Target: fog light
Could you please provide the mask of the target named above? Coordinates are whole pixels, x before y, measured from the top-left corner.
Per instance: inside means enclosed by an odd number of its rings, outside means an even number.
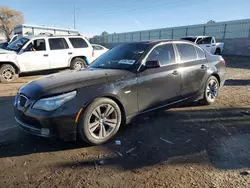
[[[41,134],[45,136],[48,136],[50,134],[50,130],[46,128],[42,128],[41,130]]]

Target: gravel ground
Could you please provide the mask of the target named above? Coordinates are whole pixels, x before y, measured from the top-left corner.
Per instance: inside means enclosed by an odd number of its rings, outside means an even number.
[[[168,110],[160,110],[139,118],[135,122],[122,128],[117,137],[104,145],[92,147],[76,142],[65,142],[58,140],[40,138],[26,134],[18,128],[14,120],[12,109],[13,96],[22,84],[41,76],[37,75],[33,76],[26,75],[20,78],[15,84],[0,85],[0,187],[124,187],[206,187],[210,188],[233,187],[250,187],[250,67],[250,58],[244,57],[225,57],[227,64],[227,80],[224,87],[220,91],[220,95],[216,103],[210,106],[201,106],[196,103]],[[115,145],[115,140],[120,140],[122,145]]]

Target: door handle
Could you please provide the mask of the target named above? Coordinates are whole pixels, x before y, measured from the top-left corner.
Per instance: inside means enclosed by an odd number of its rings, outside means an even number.
[[[214,46],[216,45],[211,45]]]
[[[208,47],[210,47],[210,45],[205,46]]]
[[[47,54],[42,55],[45,57],[46,57],[50,56]]]
[[[176,76],[177,75],[180,73],[176,70],[175,70],[171,73]]]
[[[72,52],[68,52],[68,55],[72,55],[73,53]]]
[[[207,66],[205,65],[201,65],[201,69],[207,69]]]

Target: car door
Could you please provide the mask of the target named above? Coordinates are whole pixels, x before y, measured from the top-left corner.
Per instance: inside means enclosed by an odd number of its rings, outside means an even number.
[[[204,38],[197,43],[200,47],[206,50],[211,53],[212,53],[212,46],[211,41],[212,43],[212,37],[206,37]]]
[[[60,68],[67,67],[69,63],[69,61],[71,57],[72,53],[69,48],[69,46],[65,39],[66,38],[50,38],[48,39],[50,50],[48,56],[49,56],[50,66],[52,69],[56,68]]]
[[[201,91],[202,85],[204,82],[205,77],[206,79],[206,72],[209,66],[208,63],[207,59],[205,58],[205,54],[203,50],[197,46],[189,43],[176,43],[175,45],[179,55],[180,60],[179,64],[181,72],[181,94],[182,98],[187,98],[193,96],[197,94]]]
[[[24,67],[25,72],[32,71],[45,70],[50,68],[50,64],[48,56],[48,46],[46,46],[46,42],[45,38],[38,38],[40,39],[36,39],[29,41],[19,53],[17,57],[17,60],[21,67]]]
[[[175,51],[172,44],[168,43],[169,44],[165,44],[157,46],[151,51],[145,61],[159,61],[161,66],[158,68],[152,68],[144,70],[143,66],[142,66],[137,78],[138,80],[138,103],[139,111],[145,111],[162,106],[163,106],[172,102],[180,99],[181,79],[181,75],[178,71],[179,66],[176,59]]]

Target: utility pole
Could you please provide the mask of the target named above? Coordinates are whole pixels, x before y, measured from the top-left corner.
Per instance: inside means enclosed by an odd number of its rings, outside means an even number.
[[[76,15],[75,17],[76,11],[76,6],[74,4],[74,29],[76,29]]]

